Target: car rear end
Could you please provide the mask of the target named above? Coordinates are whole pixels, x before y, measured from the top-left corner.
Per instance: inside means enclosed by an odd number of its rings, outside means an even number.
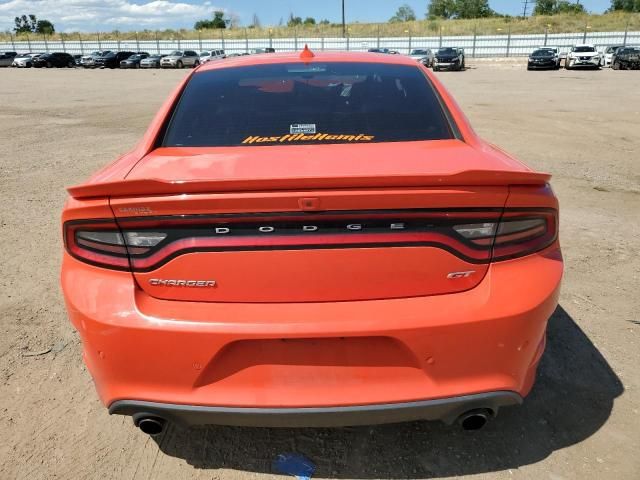
[[[492,416],[502,406],[520,403],[531,388],[544,346],[546,323],[557,303],[562,267],[558,238],[558,205],[544,175],[532,171],[476,137],[443,87],[412,59],[380,60],[377,54],[325,54],[304,62],[291,55],[236,59],[207,65],[194,72],[167,102],[137,149],[83,185],[73,188],[62,217],[65,242],[62,283],[70,318],[82,336],[85,359],[101,398],[111,413],[131,415],[140,427],[168,421],[246,425],[341,425],[438,418],[450,422],[466,414]]]

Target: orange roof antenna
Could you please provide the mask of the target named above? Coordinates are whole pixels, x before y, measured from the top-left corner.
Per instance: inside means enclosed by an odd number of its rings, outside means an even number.
[[[314,54],[309,48],[307,43],[305,46],[300,55],[300,59],[305,60],[309,60],[316,56]]]

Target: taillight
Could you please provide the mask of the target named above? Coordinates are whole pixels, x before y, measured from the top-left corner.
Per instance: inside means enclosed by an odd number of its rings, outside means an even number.
[[[86,221],[72,221],[64,223],[64,237],[65,247],[70,255],[80,260],[93,265],[121,270],[129,270],[128,251],[121,234],[115,222],[111,220],[90,220]]]
[[[453,227],[456,232],[476,245],[486,247],[493,247],[492,261],[499,261],[524,256],[541,250],[552,244],[557,237],[557,214],[555,210],[506,210],[499,222],[489,222],[457,225]]]
[[[551,244],[557,236],[557,218],[554,210],[519,210],[481,209],[469,210],[442,210],[369,211],[259,214],[187,215],[161,217],[121,218],[117,222],[108,220],[73,221],[65,223],[65,245],[69,253],[76,258],[94,265],[122,270],[151,271],[180,255],[196,252],[358,248],[388,247],[392,248],[425,246],[440,248],[470,263],[482,264],[526,255],[542,249]]]

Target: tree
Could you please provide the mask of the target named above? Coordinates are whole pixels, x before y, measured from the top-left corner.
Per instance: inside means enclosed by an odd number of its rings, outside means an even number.
[[[294,27],[302,25],[303,22],[301,17],[295,17],[291,12],[287,24],[288,27]]]
[[[636,12],[640,13],[640,0],[611,0],[611,6],[609,11],[617,11]]]
[[[306,26],[311,26],[316,24],[316,20],[312,17],[308,17],[304,19],[303,24]]]
[[[586,11],[583,5],[578,2],[574,3],[567,0],[559,0],[556,5],[556,9],[555,13],[585,13]]]
[[[456,17],[459,18],[469,19],[478,18],[490,17],[495,15],[495,13],[489,6],[488,0],[456,0]]]
[[[566,0],[538,0],[535,7],[534,12],[535,15],[552,15],[566,13],[585,13],[586,11],[583,5],[579,1],[573,2]]]
[[[47,20],[38,20],[36,25],[35,32],[36,33],[42,34],[51,35],[55,32],[55,28],[52,22],[51,22]]]
[[[320,25],[330,25],[330,21],[328,19],[324,19],[319,22]]]
[[[261,23],[256,13],[254,13],[253,16],[252,22],[250,26],[254,28],[260,28],[261,24]]]
[[[533,13],[536,15],[553,15],[555,6],[556,6],[557,0],[537,0]]]
[[[15,33],[30,33],[35,32],[36,28],[37,22],[36,16],[32,14],[27,15],[23,15],[20,17],[15,17],[14,21],[15,25],[14,29]]]
[[[390,18],[389,22],[394,23],[401,22],[416,21],[416,16],[414,10],[407,4],[403,4],[405,5],[400,6],[393,17]]]
[[[225,29],[227,26],[227,22],[224,18],[224,11],[214,11],[213,14],[213,19],[209,20],[201,20],[197,21],[194,25],[194,30],[209,29]]]
[[[440,17],[445,19],[452,18],[478,18],[495,16],[496,14],[489,6],[488,0],[432,0],[428,6],[427,17],[431,19]]]
[[[431,0],[428,6],[427,11],[427,18],[435,18],[437,17],[446,19],[451,18],[455,15],[456,11],[456,0]]]

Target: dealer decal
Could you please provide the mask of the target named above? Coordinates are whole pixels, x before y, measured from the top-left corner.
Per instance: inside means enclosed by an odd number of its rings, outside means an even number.
[[[293,124],[291,125],[290,126],[290,134],[316,134],[316,124]]]
[[[249,136],[242,141],[242,144],[269,143],[305,142],[312,141],[335,141],[358,142],[369,142],[374,140],[375,136],[362,134],[354,135],[350,135],[340,134],[340,135],[321,133],[311,134],[301,134],[288,134],[280,136],[270,136],[266,137],[260,136]]]

